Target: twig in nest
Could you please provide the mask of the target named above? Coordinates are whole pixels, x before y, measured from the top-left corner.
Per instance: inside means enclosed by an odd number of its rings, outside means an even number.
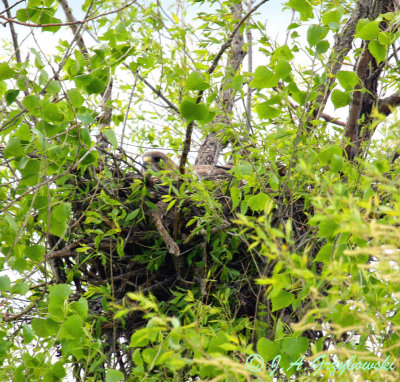
[[[172,238],[164,226],[161,220],[161,217],[158,211],[151,210],[150,215],[152,219],[157,231],[167,246],[169,253],[178,257],[181,255],[180,250],[178,246],[174,240]]]

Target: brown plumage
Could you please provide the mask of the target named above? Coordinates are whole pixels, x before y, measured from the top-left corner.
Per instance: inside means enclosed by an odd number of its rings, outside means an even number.
[[[157,172],[164,170],[177,171],[178,167],[170,157],[164,153],[159,151],[151,151],[143,154],[143,159],[145,167],[149,167],[152,171]],[[220,166],[218,165],[213,166],[211,165],[197,165],[193,167],[194,173],[201,177],[214,176],[225,174],[234,166],[231,165]]]
[[[157,172],[164,170],[168,170],[173,171],[178,169],[177,165],[164,153],[159,151],[151,151],[143,154],[144,166],[150,168],[152,171]]]

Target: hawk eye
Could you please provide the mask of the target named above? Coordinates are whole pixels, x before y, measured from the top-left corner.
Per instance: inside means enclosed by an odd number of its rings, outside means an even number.
[[[154,157],[155,162],[158,162],[156,163],[160,162],[161,158],[162,157]]]

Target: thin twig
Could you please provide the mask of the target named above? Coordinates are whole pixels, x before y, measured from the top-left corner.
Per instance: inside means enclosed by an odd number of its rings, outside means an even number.
[[[135,3],[138,0],[133,0],[124,6],[115,10],[114,10],[82,20],[78,20],[73,22],[55,23],[41,24],[22,22],[18,20],[0,15],[0,18],[5,20],[11,23],[14,23],[19,25],[31,27],[36,28],[53,27],[60,26],[68,26],[80,24],[84,24],[88,23],[88,22],[96,19],[102,17],[119,12]]]

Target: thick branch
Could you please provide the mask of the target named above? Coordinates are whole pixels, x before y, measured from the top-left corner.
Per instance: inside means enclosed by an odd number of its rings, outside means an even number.
[[[84,43],[84,41],[77,26],[77,21],[73,15],[68,3],[67,0],[59,0],[67,19],[71,24],[70,25],[74,35],[75,36],[79,47],[85,57],[88,57],[88,52]]]
[[[349,111],[349,115],[344,132],[344,136],[346,145],[345,149],[348,159],[352,160],[362,153],[362,146],[363,142],[368,142],[375,130],[370,128],[372,107],[378,104],[377,95],[378,84],[379,78],[384,66],[379,64],[369,51],[369,41],[364,41],[361,52],[357,59],[356,68],[356,72],[361,81],[361,84],[357,84],[353,92],[353,96]],[[393,12],[395,8],[393,0],[374,0],[367,16],[371,19],[375,19],[381,14],[387,12]],[[387,22],[380,22],[380,28],[384,30],[387,26]]]
[[[379,100],[378,105],[378,111],[382,114],[386,115],[387,116],[391,114],[393,110],[394,107],[400,105],[400,93],[398,92],[397,92],[389,96]]]
[[[220,49],[214,58],[212,63],[207,71],[208,74],[212,74],[218,66],[219,61],[224,53],[232,44],[236,35],[237,35],[241,26],[258,8],[269,0],[262,0],[245,14],[239,22],[235,26],[232,32],[229,36],[226,42],[222,45]],[[194,123],[192,122],[187,125],[183,150],[179,166],[180,172],[184,174],[184,169],[187,162],[188,155],[190,151],[191,143],[191,138],[193,131]],[[204,92],[200,91],[197,98],[197,102],[200,102],[203,93]],[[196,160],[196,164],[213,164],[211,163],[202,163]]]
[[[326,83],[321,87],[320,92],[316,100],[316,104],[319,105],[315,110],[314,114],[314,118],[319,118],[321,115],[325,107],[331,93],[333,84],[336,80],[336,76],[343,64],[345,58],[351,49],[354,38],[356,26],[359,20],[363,18],[367,18],[372,6],[372,0],[359,0],[357,3],[355,8],[349,19],[340,32],[335,35],[335,41],[329,61],[328,70],[329,75]]]

